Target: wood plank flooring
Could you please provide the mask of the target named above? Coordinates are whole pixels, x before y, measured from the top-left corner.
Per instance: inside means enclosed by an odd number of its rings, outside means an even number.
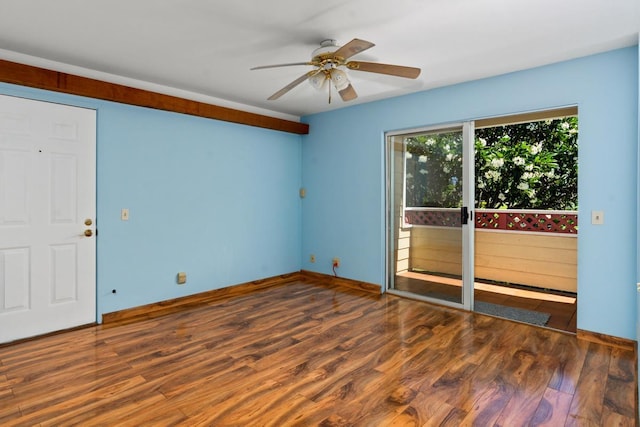
[[[116,425],[311,426],[636,426],[636,368],[634,352],[583,341],[573,335],[387,295],[376,295],[312,280],[290,283],[216,301],[162,317],[112,326],[96,326],[0,347],[0,426]]]
[[[503,292],[495,292],[491,289],[500,288],[499,286],[478,283],[474,291],[474,300],[481,301],[511,307],[518,308],[546,313],[550,315],[546,327],[576,333],[577,329],[577,301],[570,303],[562,300],[568,300],[572,298],[563,298],[549,293],[549,299],[539,299],[526,296],[526,291],[519,292],[515,289],[506,289],[516,291],[510,294]],[[449,295],[456,298],[460,301],[462,290],[460,286],[452,285],[446,281],[460,282],[460,280],[443,278],[439,279],[435,276],[418,273],[406,273],[395,277],[396,289],[415,293],[421,295],[438,294]],[[553,297],[557,297],[555,301]]]

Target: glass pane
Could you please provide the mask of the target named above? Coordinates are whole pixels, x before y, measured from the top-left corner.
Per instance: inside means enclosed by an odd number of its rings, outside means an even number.
[[[462,303],[462,237],[461,208],[463,204],[462,178],[463,134],[460,128],[415,134],[394,136],[390,142],[390,193],[392,208],[390,229],[390,257],[393,261],[391,271],[394,277],[390,281],[394,289],[410,292],[443,301]]]
[[[578,117],[553,118],[545,120],[500,125],[497,118],[492,120],[496,125],[475,130],[475,250],[474,310],[515,320],[572,332],[576,332],[577,296],[578,193]]]

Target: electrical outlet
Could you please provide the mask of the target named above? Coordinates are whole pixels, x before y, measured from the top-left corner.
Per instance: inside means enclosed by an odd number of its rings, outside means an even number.
[[[187,277],[186,272],[179,272],[177,275],[177,284],[185,284],[187,279]]]
[[[316,262],[316,258],[314,254],[311,254],[309,259],[311,263],[315,263]]]
[[[339,268],[340,266],[340,259],[336,257],[332,259],[332,266],[336,268]]]
[[[122,221],[126,221],[129,220],[129,210],[128,208],[125,208],[121,209],[121,219]]]

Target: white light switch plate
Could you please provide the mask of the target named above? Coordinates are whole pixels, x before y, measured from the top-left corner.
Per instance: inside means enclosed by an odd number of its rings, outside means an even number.
[[[604,212],[602,211],[592,211],[592,216],[591,221],[593,225],[600,225],[604,224]]]

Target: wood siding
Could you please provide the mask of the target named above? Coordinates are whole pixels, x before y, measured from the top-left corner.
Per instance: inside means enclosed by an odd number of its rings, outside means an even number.
[[[513,283],[570,292],[577,292],[577,237],[571,236],[524,232],[500,232],[475,230],[475,278]],[[461,262],[462,241],[461,228],[413,227],[411,231],[411,247],[410,268],[460,276],[462,267]]]

